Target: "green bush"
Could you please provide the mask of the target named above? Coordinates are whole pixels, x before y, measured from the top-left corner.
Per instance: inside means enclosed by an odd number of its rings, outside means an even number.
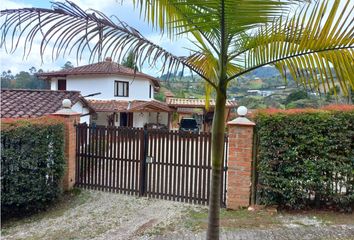
[[[312,111],[298,112],[294,111],[293,114],[280,113],[274,114],[260,114],[256,116],[257,125],[256,129],[258,141],[257,168],[258,175],[257,200],[259,204],[274,204],[293,209],[302,209],[311,207],[332,208],[351,210],[354,202],[354,111]]]
[[[306,99],[302,99],[294,101],[286,105],[286,109],[305,108],[318,108],[321,106],[325,105],[325,103],[322,99],[316,98],[310,98]]]
[[[51,202],[57,198],[61,193],[62,177],[64,173],[65,162],[64,157],[64,124],[54,121],[41,122],[21,121],[17,121],[9,124],[2,124],[1,139],[1,210],[2,218],[6,218],[14,215],[31,213],[45,208]]]
[[[302,90],[297,90],[293,92],[288,95],[285,101],[285,104],[288,104],[294,101],[297,101],[303,99],[308,99],[308,95],[306,91]]]

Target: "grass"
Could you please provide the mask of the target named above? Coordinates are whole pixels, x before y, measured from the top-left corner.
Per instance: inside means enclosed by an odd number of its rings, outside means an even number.
[[[145,235],[152,236],[160,236],[167,233],[172,232],[176,230],[176,226],[174,224],[162,225],[160,224],[152,228],[151,229],[144,232],[142,231],[136,234],[141,236],[145,234]]]
[[[305,218],[313,219],[324,225],[336,225],[347,224],[354,225],[354,214],[349,214],[327,211],[319,211],[289,212],[283,212],[277,213],[265,210],[249,211],[245,209],[232,211],[234,210],[221,209],[220,216],[220,223],[222,228],[226,230],[237,229],[265,229],[275,227],[282,227],[284,223],[282,219],[290,219],[294,217],[298,217],[300,221],[293,221],[294,224],[301,226],[306,226],[300,219]],[[207,225],[208,213],[206,209],[199,211],[191,210],[186,213],[186,217],[184,221],[184,226],[191,231],[199,231],[207,229]]]
[[[252,212],[245,209],[233,211],[234,210],[221,209],[220,216],[220,223],[223,229],[227,229],[261,228],[265,228],[281,224],[280,221],[276,218],[276,214],[266,211],[256,211]],[[207,227],[207,221],[208,215],[207,210],[198,211],[192,210],[187,213],[187,217],[185,223],[186,227],[193,231],[205,230]]]
[[[330,211],[318,211],[313,210],[309,211],[291,212],[289,212],[283,213],[287,216],[295,216],[302,217],[315,218],[323,222],[323,224],[330,225],[332,225],[337,224],[335,225],[347,224],[354,225],[354,214],[352,213],[342,213]]]

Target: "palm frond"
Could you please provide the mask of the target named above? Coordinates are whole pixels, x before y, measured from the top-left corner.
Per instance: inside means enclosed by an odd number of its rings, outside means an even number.
[[[247,38],[247,42],[242,50],[244,70],[229,78],[230,80],[245,73],[262,66],[273,64],[286,76],[285,71],[288,71],[293,78],[307,87],[317,91],[325,90],[334,85],[336,77],[345,94],[348,92],[348,83],[354,90],[354,80],[353,76],[354,68],[354,22],[353,18],[354,6],[350,1],[345,1],[344,7],[340,7],[341,0],[335,0],[332,5],[328,0],[315,3],[315,5],[306,6],[296,13],[294,17],[285,19],[281,18],[272,24],[263,26],[254,37]]]
[[[41,57],[47,49],[51,49],[53,59],[75,52],[78,60],[83,58],[88,51],[89,55],[89,62],[102,59],[109,56],[118,62],[123,59],[126,52],[131,51],[135,54],[137,62],[140,66],[144,64],[156,65],[161,62],[163,67],[162,72],[169,71],[185,66],[189,67],[184,57],[178,57],[142,36],[139,31],[123,22],[118,19],[114,21],[102,13],[94,10],[85,11],[73,3],[68,1],[64,3],[60,2],[53,3],[53,9],[33,8],[13,9],[0,11],[0,17],[4,19],[3,23],[0,28],[1,34],[0,43],[0,47],[4,47],[8,52],[13,52],[21,46],[25,57],[31,52],[32,46],[38,38],[40,41],[40,51]],[[197,69],[194,69],[197,74],[204,78]]]
[[[212,29],[216,30],[220,28],[221,0],[134,0],[134,5],[139,8],[142,16],[145,20],[152,24],[152,26],[157,27],[166,32],[171,36],[185,32],[191,32],[197,30],[208,33],[210,33]],[[306,0],[281,1],[277,0],[254,0],[250,1],[238,0],[222,0],[225,7],[225,17],[229,32],[233,34],[253,28],[259,24],[273,21],[274,17],[278,17],[289,12],[292,6],[297,3],[306,2]]]

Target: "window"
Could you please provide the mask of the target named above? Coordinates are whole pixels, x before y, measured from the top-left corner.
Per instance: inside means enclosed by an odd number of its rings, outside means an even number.
[[[65,92],[66,88],[66,80],[65,79],[62,79],[58,80],[58,90],[64,90]]]
[[[129,82],[119,81],[115,81],[115,96],[122,97],[128,97],[129,95]]]
[[[150,86],[149,93],[149,98],[153,97],[152,96],[152,87],[153,86],[149,85]]]

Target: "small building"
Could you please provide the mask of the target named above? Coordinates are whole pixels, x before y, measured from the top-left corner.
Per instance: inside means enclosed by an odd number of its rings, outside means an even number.
[[[169,107],[173,109],[178,115],[178,119],[175,119],[173,126],[177,127],[176,121],[179,122],[183,118],[187,117],[191,117],[195,118],[201,127],[201,130],[207,132],[211,129],[214,112],[215,104],[215,100],[211,99],[209,103],[209,110],[206,109],[206,104],[205,99],[195,99],[177,98],[170,96],[166,97],[166,101]],[[226,100],[226,108],[227,110],[225,114],[225,120],[226,122],[230,120],[230,116],[232,109],[236,109],[237,105],[236,101],[232,100]]]
[[[21,89],[1,89],[1,105],[0,118],[33,118],[48,115],[54,113],[62,108],[62,101],[65,99],[69,99],[72,103],[72,109],[76,112],[81,113],[80,122],[85,122],[89,121],[90,115],[94,112],[90,105],[81,95],[79,91],[62,91]]]
[[[42,73],[38,74],[38,77],[50,81],[51,89],[62,91],[80,91],[85,98],[93,108],[94,112],[87,123],[91,124],[104,125],[134,127],[143,127],[149,124],[163,125],[169,128],[170,116],[172,110],[165,102],[161,102],[154,99],[154,92],[159,91],[160,87],[159,81],[155,78],[151,76],[123,66],[117,63],[113,62],[111,58],[106,58],[105,61],[93,64],[58,71]]]

